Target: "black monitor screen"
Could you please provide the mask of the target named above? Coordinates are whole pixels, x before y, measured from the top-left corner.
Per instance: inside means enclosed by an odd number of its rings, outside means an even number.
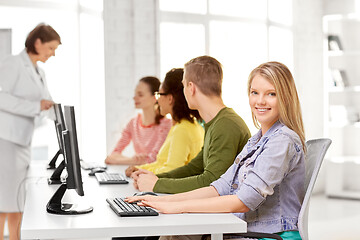
[[[77,137],[75,117],[74,106],[64,106],[65,120],[67,130],[63,131],[65,156],[66,167],[68,172],[67,183],[67,189],[75,189],[80,196],[84,195],[82,182],[79,153]]]
[[[81,172],[76,129],[75,114],[73,106],[64,106],[65,123],[66,127],[62,132],[64,151],[64,155],[65,159],[64,161],[68,174],[66,181],[66,185],[64,182],[58,189],[51,198],[47,204],[46,208],[49,213],[66,215],[71,214],[78,214],[89,213],[94,209],[90,206],[85,205],[81,205],[74,203],[63,203],[62,199],[67,189],[75,189],[79,196],[84,196]]]
[[[63,146],[62,131],[66,129],[61,104],[57,103],[58,104],[54,104],[55,120],[54,119],[56,133],[59,147],[59,149],[54,156],[50,161],[48,164],[48,169],[55,169],[56,167],[56,162],[59,156],[64,153],[63,148]],[[56,176],[51,176],[52,181],[57,182],[55,183],[60,183],[60,177],[56,172]],[[61,163],[58,167],[62,165]]]
[[[65,124],[65,123],[61,106],[61,104],[55,104],[54,107],[55,114],[56,118],[55,122],[56,132],[58,140],[59,148],[61,152],[62,154],[63,152],[63,144],[62,135],[62,131],[66,129]]]
[[[56,120],[55,121],[60,124],[60,125],[62,129],[65,129],[65,123],[63,114],[61,105],[60,103],[56,103],[55,105],[54,103],[54,108]]]

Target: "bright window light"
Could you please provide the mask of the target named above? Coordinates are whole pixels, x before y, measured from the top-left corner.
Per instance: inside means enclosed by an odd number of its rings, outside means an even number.
[[[257,131],[253,125],[246,89],[248,76],[253,69],[262,63],[272,60],[283,62],[291,69],[293,69],[293,35],[291,27],[292,23],[292,0],[208,0],[209,13],[205,16],[183,13],[176,13],[173,22],[160,22],[160,61],[162,76],[166,70],[183,65],[189,59],[203,54],[207,54],[216,58],[223,64],[224,73],[223,88],[223,99],[226,105],[233,108],[246,122],[253,134]],[[189,7],[197,1],[175,1],[183,6],[173,6],[173,10]],[[193,25],[190,23],[196,23],[192,34],[184,27]],[[172,1],[160,0],[160,3],[171,5]],[[169,19],[170,12],[166,12],[166,19]]]
[[[252,123],[251,114],[248,102],[247,89],[247,82],[248,76],[252,69],[267,60],[267,33],[265,24],[242,23],[236,22],[226,22],[212,21],[210,25],[210,55],[219,60],[223,65],[224,74],[223,87],[223,99],[226,105],[233,108],[246,122],[253,134],[256,130]]]
[[[259,19],[266,19],[267,15],[267,0],[253,0],[249,1],[229,0],[209,0],[209,10],[210,14],[229,16],[243,17]]]
[[[284,63],[292,72],[293,68],[293,35],[291,31],[287,29],[271,26],[269,29],[269,60],[274,61],[278,61]]]
[[[81,111],[81,125],[79,125],[81,132],[82,153],[81,157],[85,160],[90,161],[102,161],[106,155],[106,148],[105,144],[106,134],[104,130],[106,128],[105,117],[105,90],[104,57],[104,47],[103,20],[98,17],[83,13],[84,14],[80,14],[80,37],[82,44],[80,45],[81,71]]]
[[[289,26],[292,25],[293,20],[292,7],[292,1],[290,0],[269,0],[269,20]]]
[[[207,1],[205,0],[159,0],[159,7],[161,11],[179,12],[188,13],[206,14],[207,10]]]
[[[162,79],[168,71],[173,68],[183,68],[185,63],[191,59],[195,57],[200,56],[205,54],[205,30],[203,25],[199,24],[185,24],[164,22],[160,24],[160,39],[161,73]]]
[[[98,11],[102,12],[103,10],[103,0],[79,0],[80,5],[83,7],[84,7]]]

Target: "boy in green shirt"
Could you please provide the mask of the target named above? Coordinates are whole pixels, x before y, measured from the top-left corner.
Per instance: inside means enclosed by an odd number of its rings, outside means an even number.
[[[141,191],[151,191],[163,193],[177,193],[184,192],[211,185],[209,184],[217,179],[228,169],[251,135],[247,126],[243,120],[231,109],[225,106],[221,97],[221,89],[223,76],[221,64],[214,58],[207,56],[202,56],[193,59],[186,63],[184,68],[185,72],[183,78],[184,92],[189,108],[198,110],[202,118],[205,122],[205,135],[203,148],[196,157],[191,160],[189,164],[175,169],[169,172],[156,175],[146,170],[141,170],[134,172],[131,176],[134,180],[134,186]]]

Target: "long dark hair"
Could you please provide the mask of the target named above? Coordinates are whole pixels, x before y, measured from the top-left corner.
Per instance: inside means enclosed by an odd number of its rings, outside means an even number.
[[[160,86],[160,81],[158,78],[151,76],[147,76],[140,79],[139,82],[142,82],[148,85],[150,90],[151,94],[154,95],[154,93],[158,91]],[[160,124],[160,121],[164,116],[161,115],[158,108],[156,109],[155,124],[158,125]]]
[[[192,110],[189,108],[183,92],[183,86],[182,81],[184,72],[183,68],[172,68],[166,75],[164,80],[162,84],[163,91],[167,94],[171,94],[174,99],[174,104],[172,110],[173,110],[172,117],[174,121],[178,122],[182,119],[185,119],[193,123],[195,117],[197,120],[201,120],[198,110]]]

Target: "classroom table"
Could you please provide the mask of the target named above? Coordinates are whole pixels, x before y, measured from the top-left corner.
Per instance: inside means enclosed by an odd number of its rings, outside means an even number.
[[[82,177],[85,196],[81,197],[76,194],[74,190],[67,190],[63,198],[63,202],[73,202],[90,205],[94,208],[92,212],[86,214],[74,215],[59,215],[51,214],[46,211],[46,204],[60,185],[48,185],[47,178],[53,171],[45,169],[46,163],[41,161],[34,161],[29,168],[28,177],[26,184],[27,192],[21,230],[21,239],[89,239],[119,237],[146,236],[177,235],[211,234],[212,239],[222,239],[222,233],[235,233],[246,232],[247,223],[229,213],[210,213],[160,214],[159,216],[133,217],[120,217],[115,214],[106,201],[106,198],[131,196],[136,191],[130,178],[130,184],[103,185],[99,185],[95,177],[88,176],[88,171],[82,170]],[[124,172],[125,166],[110,166],[107,172]]]

